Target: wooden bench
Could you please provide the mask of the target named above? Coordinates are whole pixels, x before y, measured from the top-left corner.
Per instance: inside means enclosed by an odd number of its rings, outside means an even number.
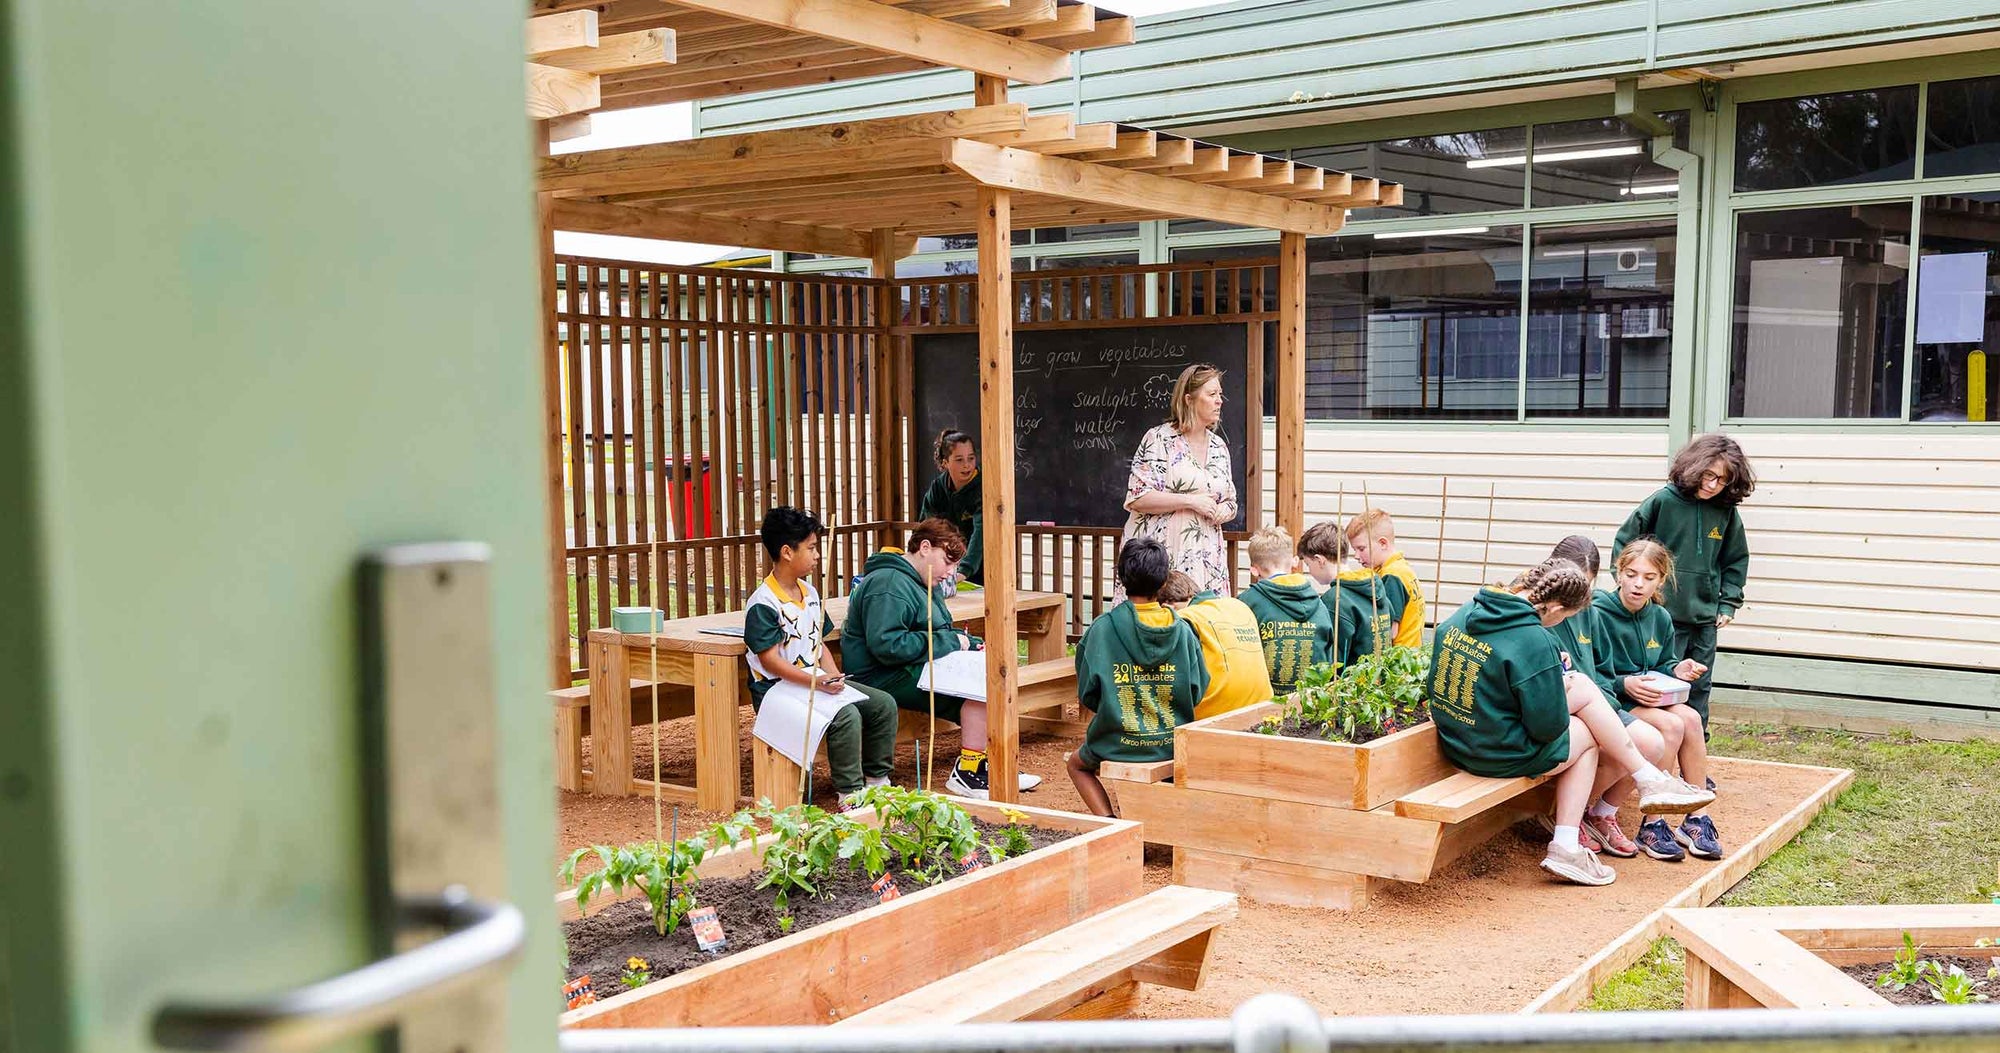
[[[1236,896],[1228,892],[1169,885],[838,1022],[843,1025],[937,1025],[1047,1019],[1091,1019],[1124,1016],[1136,998],[1138,984],[1147,983],[1193,991],[1203,984],[1216,928],[1237,918]]]
[[[555,732],[558,788],[569,792],[610,792],[594,790],[591,772],[584,767],[583,738],[591,734],[590,707],[590,686],[586,684],[548,692],[555,706]],[[689,717],[695,713],[693,693],[690,688],[660,684],[657,697],[659,717],[662,721]],[[653,682],[635,678],[629,681],[629,728],[652,722],[654,701]]]
[[[1086,725],[1063,719],[1062,706],[1075,702],[1075,676],[1073,660],[1065,658],[1022,665],[1018,676],[1016,706],[1023,732],[1047,734],[1073,734],[1080,738]],[[789,757],[752,735],[752,799],[768,799],[779,808],[800,802],[801,769]],[[930,715],[899,708],[897,744],[911,743],[928,734]],[[957,725],[940,718],[939,725],[951,729]],[[815,756],[824,757],[823,741]],[[1057,714],[1052,718],[1044,715],[1052,710]]]
[[[1549,777],[1490,778],[1460,772],[1397,798],[1393,805],[1397,816],[1455,824],[1470,820],[1543,784]]]

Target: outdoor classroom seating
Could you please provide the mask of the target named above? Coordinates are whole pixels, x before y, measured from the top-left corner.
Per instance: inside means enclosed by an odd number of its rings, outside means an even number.
[[[1454,770],[1438,751],[1434,727],[1426,724],[1362,745],[1258,734],[1252,729],[1275,708],[1267,704],[1190,723],[1175,731],[1176,755],[1171,764],[1107,765],[1100,776],[1115,793],[1122,817],[1140,821],[1145,841],[1173,846],[1175,882],[1231,890],[1266,902],[1362,910],[1386,880],[1420,883],[1516,821],[1548,808],[1548,794],[1539,778],[1487,779]]]

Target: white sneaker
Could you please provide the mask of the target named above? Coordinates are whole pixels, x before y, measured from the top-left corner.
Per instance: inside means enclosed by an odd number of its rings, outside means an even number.
[[[1571,849],[1558,846],[1552,842],[1548,847],[1545,857],[1540,864],[1543,870],[1570,882],[1587,886],[1604,886],[1615,882],[1615,872],[1601,862],[1596,855],[1581,847]]]
[[[1646,814],[1682,814],[1697,811],[1712,803],[1716,797],[1713,792],[1694,787],[1678,777],[1661,771],[1650,780],[1635,780],[1640,794],[1639,809]]]
[[[864,777],[864,788],[869,788],[886,787],[891,785],[891,779],[888,777]]]
[[[1040,776],[1022,772],[1017,774],[1017,785],[1019,790],[1023,792],[1032,790],[1039,786],[1043,780]]]
[[[955,768],[948,777],[945,785],[947,792],[952,795],[980,800],[989,800],[990,796],[982,768],[978,773],[963,773]]]

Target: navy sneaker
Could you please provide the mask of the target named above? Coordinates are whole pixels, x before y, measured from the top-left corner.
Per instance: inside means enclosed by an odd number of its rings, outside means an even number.
[[[1712,819],[1706,816],[1691,816],[1684,819],[1674,833],[1674,838],[1687,848],[1688,853],[1700,859],[1716,860],[1722,858],[1723,852]]]
[[[1717,787],[1715,782],[1712,776],[1705,779],[1705,788],[1710,792],[1716,791]]]
[[[1652,859],[1667,862],[1681,862],[1685,857],[1685,853],[1667,822],[1661,818],[1649,817],[1641,824],[1635,839],[1639,849]]]

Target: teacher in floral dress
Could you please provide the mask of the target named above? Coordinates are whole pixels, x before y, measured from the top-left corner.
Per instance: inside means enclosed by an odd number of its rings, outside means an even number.
[[[1204,363],[1187,366],[1172,389],[1169,421],[1146,432],[1133,457],[1124,507],[1130,514],[1124,530],[1124,540],[1144,537],[1159,540],[1168,550],[1173,568],[1192,577],[1198,590],[1230,594],[1232,580],[1222,528],[1239,514],[1228,445],[1216,431],[1224,403],[1220,370]]]

